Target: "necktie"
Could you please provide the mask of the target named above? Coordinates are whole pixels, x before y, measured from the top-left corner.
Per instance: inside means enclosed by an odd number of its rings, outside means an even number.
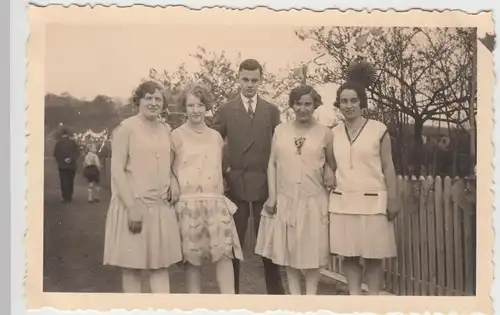
[[[248,113],[251,119],[253,119],[254,115],[254,111],[252,105],[252,99],[248,99]]]

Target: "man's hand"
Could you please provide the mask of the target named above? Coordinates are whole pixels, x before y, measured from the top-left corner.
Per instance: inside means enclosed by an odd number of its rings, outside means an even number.
[[[387,217],[389,221],[393,221],[397,216],[399,212],[400,208],[399,207],[399,203],[397,198],[389,198],[388,202]]]

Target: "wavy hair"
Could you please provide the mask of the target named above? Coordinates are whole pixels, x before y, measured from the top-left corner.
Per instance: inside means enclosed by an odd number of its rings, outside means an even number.
[[[207,86],[201,84],[195,83],[196,84],[191,84],[184,87],[179,97],[179,101],[180,109],[184,112],[186,111],[186,107],[187,97],[190,95],[196,96],[205,107],[207,111],[213,108],[213,97],[210,90]]]
[[[162,95],[163,101],[163,108],[166,108],[166,102],[167,102],[164,88],[158,83],[154,81],[149,80],[142,83],[134,90],[132,97],[132,102],[137,106],[139,106],[140,102],[140,100],[146,96],[146,94],[152,94],[156,92],[156,91],[160,91]]]
[[[289,99],[288,103],[290,107],[294,107],[292,106],[304,95],[311,95],[312,98],[314,103],[314,107],[315,109],[323,104],[322,101],[321,95],[311,86],[307,85],[302,85],[292,89],[289,95]]]

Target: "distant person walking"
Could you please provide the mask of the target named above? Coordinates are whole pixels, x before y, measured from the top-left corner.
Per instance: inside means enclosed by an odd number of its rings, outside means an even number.
[[[66,128],[62,126],[61,131],[60,138],[57,142],[54,148],[53,155],[56,160],[58,167],[62,196],[63,202],[67,203],[72,201],[74,186],[74,182],[77,166],[77,162],[80,152],[78,145],[70,136],[70,131]]]
[[[88,199],[89,203],[98,202],[100,201],[98,196],[100,188],[99,185],[100,181],[100,177],[101,165],[100,160],[96,152],[96,147],[94,144],[90,144],[88,152],[85,156],[83,164],[84,171],[84,175],[88,182]]]

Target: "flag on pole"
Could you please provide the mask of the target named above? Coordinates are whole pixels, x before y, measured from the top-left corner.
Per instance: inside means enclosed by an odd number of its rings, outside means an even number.
[[[302,76],[304,77],[301,77],[305,80],[307,77],[308,67],[307,65],[303,65],[302,68]]]
[[[293,77],[300,78],[303,74],[302,67],[298,67],[293,69],[292,68],[292,73]]]
[[[307,76],[307,65],[302,65],[302,66],[292,69],[292,76],[295,78],[300,79],[302,84],[305,84]]]
[[[149,77],[153,79],[154,78],[156,78],[157,74],[157,70],[153,68],[151,68],[150,71]]]

